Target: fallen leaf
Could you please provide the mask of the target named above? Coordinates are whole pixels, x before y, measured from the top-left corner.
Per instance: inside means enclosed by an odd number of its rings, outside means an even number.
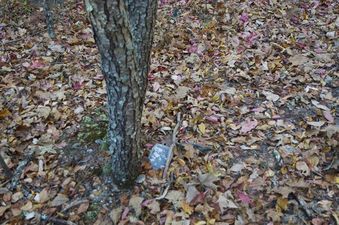
[[[6,211],[8,209],[12,206],[10,205],[6,206],[1,206],[0,209],[0,217],[3,216],[3,215]]]
[[[33,209],[33,205],[31,201],[28,201],[26,204],[21,207],[21,210],[25,211],[29,211]]]
[[[156,214],[160,212],[160,206],[159,202],[155,201],[157,200],[152,200],[148,205],[147,203],[146,207],[151,210],[150,213],[155,215]]]
[[[121,217],[123,210],[121,206],[119,207],[114,209],[109,213],[109,217],[110,217],[114,224],[118,224],[119,221]]]
[[[206,130],[205,124],[202,123],[198,125],[199,131],[203,134],[205,134]]]
[[[186,202],[191,203],[200,193],[196,188],[194,185],[189,185],[187,189],[186,198]]]
[[[298,55],[295,55],[289,58],[289,62],[292,63],[292,66],[298,66],[303,64],[307,62],[308,62],[309,58],[308,60],[308,57],[305,56],[300,54],[296,54]]]
[[[238,195],[238,199],[242,202],[246,204],[250,204],[252,203],[252,199],[245,193],[240,191],[236,194]]]
[[[251,120],[247,118],[244,122],[241,123],[241,128],[240,132],[242,133],[246,133],[254,129],[258,124],[257,120],[256,119],[252,120]]]
[[[331,204],[332,206],[333,202],[328,200],[322,200],[318,202],[317,201],[317,205],[321,208],[326,211],[329,211],[331,208]]]
[[[203,186],[211,188],[215,190],[218,187],[213,183],[219,180],[220,179],[213,174],[211,173],[207,173],[205,174],[200,174],[199,173],[198,178],[200,182]]]
[[[41,117],[45,119],[50,115],[51,109],[50,107],[46,106],[38,106],[37,110],[36,108],[36,113]]]
[[[0,110],[0,119],[3,119],[9,116],[11,116],[11,113],[7,108],[3,108],[5,109]]]
[[[210,122],[214,123],[218,123],[219,121],[219,117],[214,115],[210,115],[212,116],[206,116],[205,119]]]
[[[138,217],[140,216],[142,210],[142,206],[141,205],[144,199],[145,198],[140,197],[136,195],[133,195],[130,200],[129,202],[129,206],[133,208],[135,213],[135,216]]]
[[[161,87],[159,83],[160,82],[154,82],[152,85],[154,93],[155,92],[157,92],[160,88]]]
[[[59,206],[67,202],[68,201],[69,201],[68,197],[66,195],[62,194],[59,193],[53,200],[53,201],[49,204],[53,207]]]
[[[288,199],[286,198],[279,197],[277,200],[277,206],[281,208],[283,210],[287,210],[288,206]]]
[[[311,100],[312,104],[318,108],[326,111],[330,111],[330,109],[329,108],[325,106],[320,104],[319,102],[315,100]]]
[[[275,102],[275,101],[279,100],[280,96],[272,93],[272,92],[267,91],[263,91],[263,93],[265,96],[267,100]]]
[[[239,207],[234,203],[233,198],[233,197],[230,192],[231,191],[227,191],[226,193],[220,194],[218,199],[217,202],[219,205],[220,209],[222,213],[228,209],[235,209]]]
[[[320,127],[324,125],[326,123],[323,121],[319,121],[317,122],[308,122],[306,123],[312,126],[319,127]]]
[[[237,164],[233,164],[233,165],[230,169],[230,171],[235,172],[241,172],[241,170],[245,168],[245,164],[243,163],[235,163]]]
[[[333,135],[337,133],[339,133],[339,126],[337,125],[330,125],[328,126],[321,130],[327,133],[326,134],[328,138],[332,138]]]
[[[184,201],[181,202],[181,207],[183,210],[187,215],[191,215],[194,210],[194,208],[189,205],[189,204]]]
[[[174,97],[176,99],[180,99],[185,98],[190,90],[190,88],[188,87],[183,86],[179,86],[176,90],[176,93]]]
[[[298,161],[296,164],[296,169],[302,172],[304,174],[302,175],[309,176],[310,174],[310,170],[307,164],[305,163],[307,162],[302,161]]]
[[[5,194],[9,192],[11,192],[6,188],[4,188],[0,187],[0,194]]]
[[[332,116],[330,111],[324,111],[323,113],[324,117],[328,120],[329,123],[334,123],[334,119],[333,116]]]
[[[12,197],[12,203],[14,203],[21,199],[22,197],[23,199],[23,193],[21,192],[17,192],[13,194]]]
[[[184,194],[180,191],[174,190],[170,190],[172,191],[169,191],[165,198],[169,200],[169,202],[173,203],[174,206],[179,208],[181,204],[181,203],[184,199]]]
[[[89,202],[84,202],[86,203],[82,203],[77,210],[77,214],[80,214],[86,212],[89,207]]]
[[[288,198],[288,197],[290,193],[294,193],[294,191],[291,187],[285,186],[281,187],[279,187],[275,190],[273,190],[277,193],[281,194],[283,198]]]
[[[75,114],[81,114],[84,110],[85,109],[81,106],[78,106],[74,111]]]

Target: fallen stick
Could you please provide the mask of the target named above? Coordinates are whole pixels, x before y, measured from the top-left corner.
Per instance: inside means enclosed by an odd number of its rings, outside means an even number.
[[[39,220],[47,222],[52,222],[53,224],[62,225],[76,225],[76,224],[70,221],[65,220],[56,218],[54,217],[48,216],[48,215],[35,212],[34,212],[36,216],[37,216]]]
[[[81,204],[86,203],[89,201],[87,200],[77,200],[72,202],[61,211],[63,213],[76,206]]]
[[[169,167],[170,164],[173,157],[173,152],[175,145],[176,147],[177,140],[176,136],[178,132],[181,122],[181,115],[180,111],[177,115],[177,123],[173,131],[172,138],[171,142],[172,142],[169,149],[169,154],[166,163],[166,165],[163,172],[163,179],[167,178],[167,174]]]

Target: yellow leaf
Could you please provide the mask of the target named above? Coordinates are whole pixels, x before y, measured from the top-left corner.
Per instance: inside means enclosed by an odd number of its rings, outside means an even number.
[[[285,166],[281,168],[280,171],[283,175],[287,174],[288,170],[286,166]]]
[[[181,204],[181,206],[184,212],[189,215],[192,214],[193,210],[193,207],[192,207],[187,203],[183,201]]]
[[[0,119],[2,119],[6,118],[6,117],[11,115],[11,113],[7,108],[3,108],[5,109],[0,110]]]
[[[287,210],[288,206],[288,199],[286,198],[279,197],[277,201],[277,205],[283,210]]]
[[[194,224],[195,225],[205,225],[207,223],[204,221],[199,221]]]
[[[206,130],[206,128],[205,124],[202,123],[198,125],[199,131],[203,134],[205,134]]]
[[[339,176],[337,176],[333,174],[326,174],[325,176],[325,180],[330,183],[335,184],[339,184]]]
[[[311,156],[309,159],[308,157],[308,161],[312,168],[318,167],[317,166],[319,163],[319,158],[315,155]]]
[[[185,164],[186,164],[184,160],[179,158],[178,160],[177,158],[177,160],[180,165],[181,166],[185,166]]]
[[[26,211],[32,210],[33,206],[32,202],[30,201],[29,200],[26,204],[21,207],[21,210]]]
[[[207,220],[208,225],[214,225],[216,221],[216,219],[208,219],[208,222]]]

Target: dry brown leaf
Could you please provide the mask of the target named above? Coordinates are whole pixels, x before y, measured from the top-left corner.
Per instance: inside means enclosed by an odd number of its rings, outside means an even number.
[[[160,212],[160,206],[159,202],[155,201],[157,200],[152,200],[146,207],[151,210],[150,213],[152,214],[156,214]]]
[[[0,209],[0,217],[3,216],[3,215],[6,211],[8,209],[12,206],[10,205],[6,206],[1,206]]]
[[[298,161],[296,164],[296,169],[302,172],[304,174],[302,175],[309,176],[310,174],[310,170],[307,164],[305,163],[307,162],[302,161]]]
[[[200,174],[199,173],[198,178],[200,182],[203,186],[211,188],[215,190],[218,187],[213,183],[219,180],[220,179],[213,174],[211,173],[207,173],[205,174]]]
[[[218,199],[217,202],[219,205],[220,209],[222,213],[228,209],[235,209],[239,207],[235,204],[234,199],[230,191],[227,191],[226,193],[220,194]]]
[[[120,207],[114,209],[109,213],[109,217],[110,217],[114,224],[118,224],[119,221],[121,217],[122,211],[123,213],[123,209],[120,205]]]
[[[277,201],[277,206],[278,206],[283,210],[287,210],[288,206],[288,199],[286,198],[279,197]]]
[[[135,212],[135,216],[138,217],[140,216],[142,210],[142,206],[141,205],[144,199],[145,198],[140,197],[136,195],[133,195],[130,200],[129,202],[129,206],[133,208]]]
[[[29,211],[33,209],[33,205],[31,201],[28,201],[26,204],[21,207],[21,210],[25,211]]]
[[[68,197],[66,195],[62,194],[59,193],[53,200],[53,201],[49,204],[53,207],[59,206],[67,202],[68,201],[69,201]]]

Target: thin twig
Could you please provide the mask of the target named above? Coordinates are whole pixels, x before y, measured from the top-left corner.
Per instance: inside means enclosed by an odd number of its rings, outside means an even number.
[[[172,184],[174,179],[173,174],[172,172],[170,175],[170,178],[166,185],[166,186],[163,192],[160,196],[156,197],[155,200],[160,200],[165,198],[168,192],[170,187]]]
[[[82,199],[78,200],[72,202],[61,211],[63,213],[76,206],[81,204],[86,203],[89,201],[87,200],[80,200]]]
[[[165,189],[161,195],[155,198],[156,200],[160,200],[165,198],[168,192],[171,185],[171,183],[168,183]]]
[[[273,42],[272,41],[272,45],[279,48],[282,52],[285,52],[286,50],[287,49],[277,43]]]
[[[64,225],[76,225],[76,224],[70,221],[65,220],[56,218],[54,217],[48,216],[48,215],[35,212],[34,212],[39,218],[39,219],[43,221],[52,222],[53,224]]]
[[[180,111],[177,115],[177,123],[173,131],[172,138],[172,142],[169,149],[169,155],[167,159],[165,169],[164,167],[163,176],[161,177],[165,178],[167,177],[167,173],[169,168],[169,166],[173,157],[173,152],[175,145],[176,147],[177,140],[176,136],[178,132],[181,122],[181,114]]]

